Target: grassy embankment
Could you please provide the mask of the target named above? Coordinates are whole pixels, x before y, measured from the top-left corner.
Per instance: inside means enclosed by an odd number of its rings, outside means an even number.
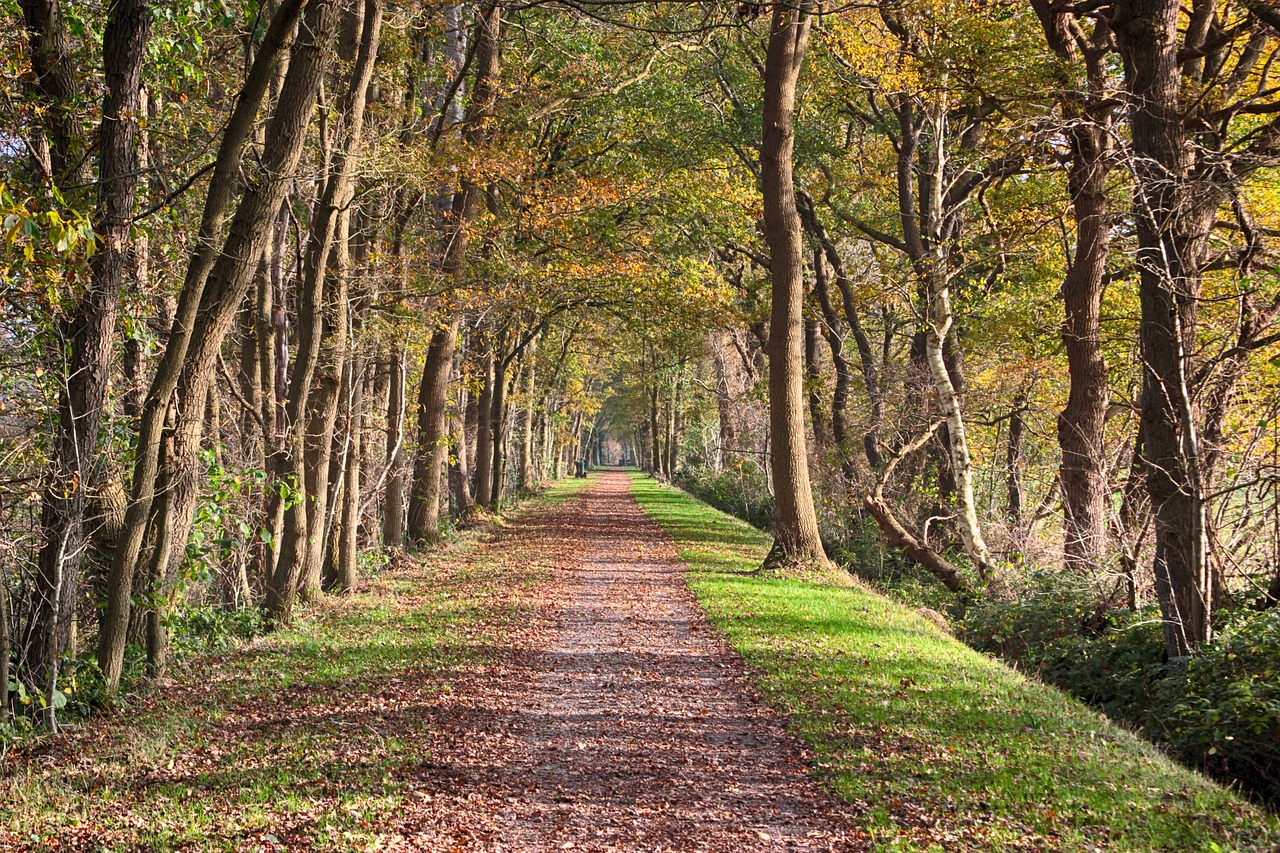
[[[114,718],[92,720],[77,731],[28,744],[0,764],[0,850],[277,850],[294,849],[377,850],[379,836],[414,791],[416,769],[431,759],[421,746],[433,726],[431,708],[448,699],[451,673],[480,666],[492,657],[501,630],[522,614],[513,592],[543,576],[542,555],[531,544],[485,548],[483,531],[462,532],[450,549],[412,557],[366,584],[358,594],[325,599],[305,611],[292,628],[267,635],[227,655],[191,661],[170,686],[149,690]],[[566,479],[525,508],[533,511],[574,497],[589,481]]]
[[[1146,742],[1069,697],[964,646],[915,613],[861,586],[847,588],[752,574],[770,545],[765,533],[639,474],[633,474],[632,492],[646,512],[668,530],[689,570],[688,582],[711,619],[756,673],[767,700],[787,716],[794,731],[812,746],[823,781],[856,807],[879,849],[1088,849],[1199,851],[1280,849],[1280,823],[1207,779],[1168,760]]]

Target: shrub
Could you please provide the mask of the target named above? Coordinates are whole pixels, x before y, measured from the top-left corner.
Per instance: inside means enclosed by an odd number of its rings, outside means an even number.
[[[746,521],[759,529],[770,529],[773,523],[774,505],[763,470],[751,460],[735,460],[719,471],[700,466],[682,468],[673,479],[676,485],[713,507]]]
[[[1196,658],[1175,661],[1159,688],[1159,696],[1146,727],[1166,741],[1185,759],[1221,779],[1236,779],[1274,805],[1280,804],[1280,610],[1243,614]]]
[[[205,651],[223,651],[247,641],[262,633],[265,623],[263,611],[257,607],[234,609],[212,605],[205,605],[185,609],[175,614],[171,627],[171,636],[174,647],[184,655]]]
[[[1103,710],[1108,716],[1134,724],[1185,762],[1227,782],[1235,782],[1273,805],[1280,802],[1280,612],[1243,613],[1194,658],[1166,659],[1159,612],[1154,606],[1136,612],[1105,610],[1084,591],[1050,575],[1036,576],[1030,593],[1016,600],[992,599],[973,607],[962,626],[962,637],[973,647],[999,656]]]

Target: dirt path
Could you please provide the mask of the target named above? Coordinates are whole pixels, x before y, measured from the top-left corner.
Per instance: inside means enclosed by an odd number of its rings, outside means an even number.
[[[500,665],[455,688],[456,704],[435,719],[441,727],[419,781],[417,806],[407,810],[388,845],[393,849],[717,851],[856,849],[840,805],[809,780],[801,746],[753,695],[737,663],[704,621],[685,586],[671,540],[629,497],[627,475],[610,471],[582,499],[527,522],[543,529],[524,531],[554,548],[552,578],[538,592],[537,617],[507,638],[513,650]]]

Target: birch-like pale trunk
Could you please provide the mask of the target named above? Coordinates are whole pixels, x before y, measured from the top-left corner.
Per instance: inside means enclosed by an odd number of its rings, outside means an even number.
[[[923,265],[929,315],[926,336],[926,357],[932,382],[941,404],[948,430],[949,452],[955,483],[956,524],[967,553],[983,579],[989,578],[993,566],[978,517],[974,495],[974,470],[968,446],[962,399],[953,382],[944,357],[944,346],[954,324],[950,277],[947,267],[943,197],[946,166],[946,102],[941,99],[931,120],[933,150],[925,160],[932,173],[928,186],[931,196],[923,229],[930,239],[930,252]]]

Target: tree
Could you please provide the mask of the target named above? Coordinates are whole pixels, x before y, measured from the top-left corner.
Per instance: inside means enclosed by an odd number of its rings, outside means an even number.
[[[796,563],[824,565],[828,562],[820,539],[810,482],[804,416],[803,317],[805,289],[803,278],[804,253],[800,219],[797,212],[793,178],[794,116],[797,85],[816,8],[813,3],[801,1],[794,6],[774,4],[764,71],[763,140],[760,151],[760,170],[764,204],[765,233],[770,251],[771,292],[769,397],[771,432],[771,454],[776,501],[774,543],[765,565]]]
[[[1109,88],[1107,61],[1113,37],[1106,19],[1096,18],[1089,33],[1073,15],[1042,0],[1031,0],[1050,47],[1061,59],[1059,105],[1068,147],[1068,187],[1076,228],[1075,247],[1061,288],[1065,311],[1062,333],[1070,378],[1069,398],[1058,419],[1058,439],[1062,454],[1061,478],[1064,512],[1064,554],[1066,567],[1074,572],[1097,571],[1105,559],[1107,483],[1104,432],[1109,400],[1109,379],[1100,341],[1101,304],[1111,235],[1107,179],[1114,165],[1114,114],[1117,102]],[[1067,63],[1083,64],[1083,81],[1075,80]]]
[[[1186,10],[1174,0],[1120,0],[1110,5],[1110,19],[1123,65],[1130,108],[1134,218],[1141,303],[1142,423],[1148,488],[1155,518],[1154,570],[1169,655],[1187,655],[1211,638],[1214,597],[1209,557],[1202,418],[1197,411],[1197,395],[1205,377],[1196,371],[1197,334],[1205,276],[1214,263],[1209,249],[1221,206],[1231,203],[1247,242],[1230,264],[1247,276],[1260,252],[1242,190],[1248,177],[1280,156],[1280,123],[1266,87],[1267,73],[1255,73],[1268,48],[1275,49],[1276,22],[1258,14],[1257,4],[1242,4],[1243,19],[1237,27],[1227,25],[1234,8],[1200,0]],[[1280,310],[1275,300],[1260,312],[1252,293],[1241,295],[1241,329],[1247,343],[1237,344],[1215,367],[1245,357]],[[1240,375],[1228,367],[1213,394],[1214,409],[1204,414],[1213,428]],[[1212,102],[1200,95],[1216,89]]]
[[[416,541],[431,543],[440,541],[439,510],[442,480],[448,455],[446,424],[446,397],[456,343],[461,325],[461,316],[452,316],[433,332],[428,360],[425,364],[418,397],[419,430],[409,511],[409,536]],[[464,144],[475,147],[487,138],[498,96],[502,24],[502,9],[490,1],[481,7],[476,18],[475,59],[476,69],[470,104],[465,119]],[[466,174],[452,203],[450,229],[440,268],[445,277],[457,280],[463,275],[470,235],[469,230],[480,211],[482,190]]]
[[[348,236],[356,167],[360,153],[366,98],[378,53],[382,15],[381,0],[363,0],[363,23],[358,54],[344,102],[343,136],[312,217],[299,314],[298,356],[289,385],[287,419],[291,427],[277,468],[300,492],[287,506],[280,557],[267,587],[267,610],[271,617],[287,623],[300,585],[305,594],[315,595],[320,589],[329,498],[329,454],[337,412],[341,365],[346,356],[348,340]],[[284,492],[275,493],[282,502]]]
[[[301,153],[328,55],[328,45],[338,18],[334,3],[324,0],[306,6],[306,21],[294,46],[275,114],[268,126],[259,182],[246,187],[224,238],[221,234],[227,204],[237,185],[246,141],[279,58],[289,46],[305,4],[300,0],[284,0],[278,8],[248,75],[242,95],[223,134],[207,193],[201,222],[169,340],[150,387],[139,426],[129,508],[109,572],[106,611],[99,639],[99,661],[109,692],[119,687],[133,585],[149,530],[153,532],[150,576],[153,582],[168,571],[169,562],[191,520],[169,510],[179,478],[186,477],[185,499],[193,493],[194,463],[198,453],[203,407],[193,402],[205,400],[217,354],[247,290],[271,229],[267,227],[279,208]],[[165,428],[176,396],[188,405],[178,407],[182,418],[170,431]],[[169,487],[162,492],[158,483],[163,465]]]
[[[58,428],[43,500],[37,593],[38,602],[32,675],[44,684],[50,729],[55,728],[58,660],[68,647],[80,577],[87,493],[94,478],[93,467],[111,367],[118,305],[129,261],[131,224],[138,177],[136,139],[142,88],[142,72],[151,26],[149,4],[135,0],[115,0],[110,7],[103,42],[105,89],[98,138],[98,197],[93,229],[100,246],[92,258],[89,287],[61,323],[57,334],[65,353],[65,370],[58,407]],[[33,41],[33,54],[37,84],[50,102],[52,149],[51,180],[69,185],[81,170],[74,162],[77,118],[70,113],[74,86],[68,37],[57,0],[45,0],[24,5]]]

